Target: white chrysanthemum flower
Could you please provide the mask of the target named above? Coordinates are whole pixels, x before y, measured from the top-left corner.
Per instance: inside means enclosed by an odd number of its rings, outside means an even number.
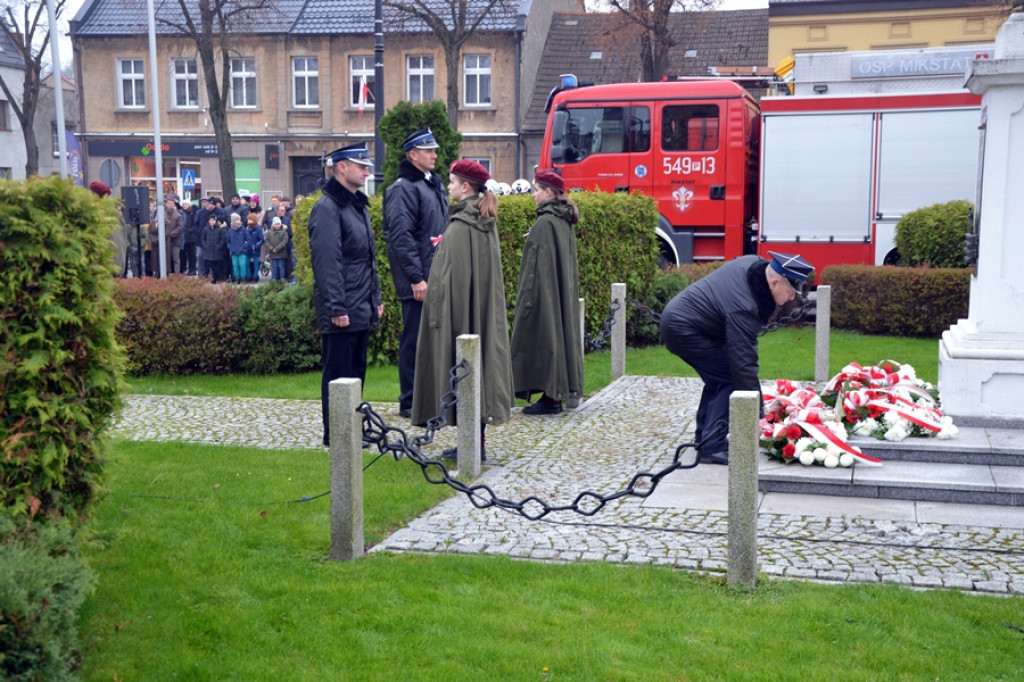
[[[874,418],[867,418],[857,423],[853,430],[856,435],[867,436],[872,436],[880,426]]]
[[[917,381],[916,371],[914,367],[908,364],[901,365],[899,373],[905,376],[912,381]]]
[[[835,468],[839,463],[839,458],[835,455],[830,453],[826,457],[823,463],[826,468]]]
[[[851,467],[854,463],[854,457],[850,453],[844,452],[839,458],[839,465],[842,467]]]
[[[882,420],[886,427],[890,427],[897,425],[902,422],[902,417],[893,410],[886,410],[882,416]]]
[[[810,450],[805,450],[799,454],[799,460],[802,465],[806,466],[810,466],[814,464],[815,460],[814,454]]]
[[[958,433],[958,428],[953,423],[951,416],[943,416],[940,421],[941,427],[937,435],[937,438],[945,440],[952,439],[956,437]]]
[[[827,451],[826,459],[830,456],[834,457],[838,460],[843,451],[838,445],[832,444],[831,443],[826,445],[826,453]]]
[[[909,435],[909,431],[905,425],[906,424],[895,424],[886,431],[884,435],[885,440],[896,442],[902,441]]]
[[[801,453],[809,449],[815,442],[813,438],[807,437],[802,437],[796,441],[795,446],[795,450],[797,454]]]
[[[827,450],[823,447],[819,447],[813,451],[814,461],[818,463],[823,463],[827,455]]]

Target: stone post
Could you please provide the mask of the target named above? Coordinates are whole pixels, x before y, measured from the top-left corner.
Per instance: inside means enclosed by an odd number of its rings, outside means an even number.
[[[1024,12],[1013,13],[997,34],[994,59],[974,61],[967,74],[966,87],[981,96],[982,164],[978,224],[978,257],[976,274],[971,278],[969,314],[944,333],[940,342],[939,385],[943,410],[961,424],[1024,428],[1024,316],[1024,267],[1020,267],[1024,246],[1024,101]]]
[[[734,391],[730,397],[729,421],[730,425],[728,487],[728,559],[727,578],[730,585],[753,589],[756,583],[757,571],[757,515],[759,410],[760,394],[755,391]]]
[[[459,471],[473,478],[479,477],[481,470],[481,408],[482,400],[480,335],[466,334],[456,337],[456,363],[466,360],[469,366],[469,374],[456,385],[457,404],[456,408],[457,430],[457,464]]]
[[[586,335],[585,312],[585,298],[579,298],[579,326],[581,350],[581,355],[585,355],[586,349]],[[582,395],[577,396],[570,396],[566,402],[566,406],[571,409],[578,408],[582,399]]]
[[[361,400],[361,380],[344,378],[329,383],[330,458],[331,512],[331,545],[330,556],[331,560],[348,561],[363,556],[364,548],[363,482],[362,473],[362,435],[361,416],[358,410]]]
[[[626,320],[627,316],[626,283],[613,283],[611,291],[612,306],[618,300],[619,306],[614,315],[611,330],[611,376],[613,380],[625,375]]]
[[[831,378],[829,374],[831,295],[831,286],[817,286],[815,304],[816,327],[815,342],[815,358],[814,381],[819,382],[824,382]]]

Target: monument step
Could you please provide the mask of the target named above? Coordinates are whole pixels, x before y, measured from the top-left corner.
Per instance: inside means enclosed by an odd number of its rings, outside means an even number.
[[[854,437],[849,440],[866,454],[879,459],[883,462],[921,462],[1024,467],[1024,430],[986,427],[961,427],[956,438],[949,440],[912,437],[896,443],[872,438]]]
[[[818,494],[886,500],[894,499],[1024,507],[1024,466],[999,466],[995,465],[888,460],[880,467],[857,466],[846,468],[805,467],[801,465],[762,460],[759,472],[759,490],[763,492]]]

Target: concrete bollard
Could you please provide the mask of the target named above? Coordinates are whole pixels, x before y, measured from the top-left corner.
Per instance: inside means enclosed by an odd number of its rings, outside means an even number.
[[[479,477],[481,470],[481,409],[482,401],[480,336],[473,334],[459,335],[456,340],[456,363],[466,360],[469,366],[469,374],[456,385],[457,404],[456,408],[457,430],[457,465],[460,472],[466,473],[473,478]]]
[[[815,360],[814,378],[816,382],[824,382],[831,378],[829,371],[831,286],[817,286],[815,306],[816,311]]]
[[[364,529],[361,414],[357,411],[361,401],[361,380],[345,378],[331,381],[329,385],[331,519],[331,543],[330,556],[331,560],[346,561],[361,557],[364,552]]]
[[[586,336],[585,313],[585,298],[579,298],[579,326],[581,350],[581,355],[585,355],[586,351]],[[582,395],[568,397],[566,401],[566,406],[570,409],[578,408],[582,399]]]
[[[751,589],[755,587],[757,572],[757,513],[759,410],[760,394],[755,391],[736,391],[731,394],[729,414],[730,426],[728,486],[728,584]]]
[[[611,376],[613,380],[625,375],[626,317],[627,308],[626,295],[626,283],[613,283],[611,290],[612,305],[616,300],[620,305],[614,314],[611,332]]]

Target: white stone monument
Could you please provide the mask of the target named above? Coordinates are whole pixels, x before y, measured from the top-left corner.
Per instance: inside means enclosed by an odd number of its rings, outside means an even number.
[[[971,279],[969,314],[943,334],[940,345],[939,384],[943,409],[959,423],[983,426],[1024,427],[1024,13],[1018,12],[1010,16],[997,35],[994,59],[975,61],[967,74],[966,87],[982,96],[983,164],[978,234],[977,272]]]

